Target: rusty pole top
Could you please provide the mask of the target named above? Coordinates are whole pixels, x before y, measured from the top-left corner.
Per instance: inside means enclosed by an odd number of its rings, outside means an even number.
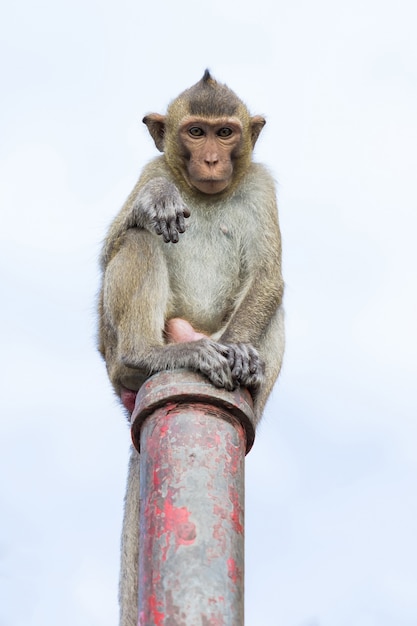
[[[255,438],[254,417],[251,397],[246,388],[240,388],[232,392],[215,387],[203,376],[189,370],[179,369],[174,371],[159,372],[147,380],[140,389],[137,395],[135,406],[131,419],[132,425],[132,440],[136,449],[140,452],[140,432],[142,425],[148,416],[168,402],[178,404],[210,404],[214,407],[219,407],[240,422],[245,432],[246,440],[246,454],[251,450]]]

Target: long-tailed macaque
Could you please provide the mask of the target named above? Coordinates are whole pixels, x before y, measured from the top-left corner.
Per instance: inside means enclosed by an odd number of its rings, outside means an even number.
[[[128,199],[110,227],[101,255],[102,283],[99,305],[99,349],[105,360],[109,376],[115,391],[128,411],[132,412],[137,391],[147,377],[160,370],[186,368],[200,372],[215,385],[231,390],[240,385],[248,388],[253,397],[256,420],[260,419],[266,401],[280,370],[284,346],[282,299],[281,246],[274,182],[264,166],[252,162],[252,151],[266,120],[259,116],[251,117],[245,105],[227,86],[217,83],[207,70],[198,83],[185,91],[170,104],[166,115],[150,114],[143,119],[161,155],[146,166]],[[120,588],[120,626],[137,626],[137,587],[139,491],[138,453],[132,450],[125,507]]]

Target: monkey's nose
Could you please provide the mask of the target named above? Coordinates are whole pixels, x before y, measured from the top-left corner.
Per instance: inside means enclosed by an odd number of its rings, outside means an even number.
[[[206,164],[211,167],[216,165],[218,163],[218,159],[217,155],[209,155],[204,158]]]

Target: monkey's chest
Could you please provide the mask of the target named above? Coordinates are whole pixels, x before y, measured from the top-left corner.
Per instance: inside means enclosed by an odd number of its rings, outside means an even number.
[[[171,289],[170,316],[182,317],[194,324],[197,329],[213,333],[224,325],[233,310],[243,286],[245,275],[240,244],[227,229],[221,225],[214,229],[189,229],[181,237],[178,244],[164,244]]]

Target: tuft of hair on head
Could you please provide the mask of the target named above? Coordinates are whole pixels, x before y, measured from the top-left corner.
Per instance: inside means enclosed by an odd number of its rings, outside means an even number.
[[[191,115],[196,115],[218,117],[235,115],[237,111],[243,104],[233,91],[229,89],[226,85],[219,83],[213,78],[208,69],[206,69],[202,78],[194,85],[186,90],[179,96],[179,100],[188,103],[188,110]]]
[[[208,68],[207,68],[204,73],[203,78],[202,76],[201,82],[205,84],[208,83],[214,83],[216,82],[212,77]]]

